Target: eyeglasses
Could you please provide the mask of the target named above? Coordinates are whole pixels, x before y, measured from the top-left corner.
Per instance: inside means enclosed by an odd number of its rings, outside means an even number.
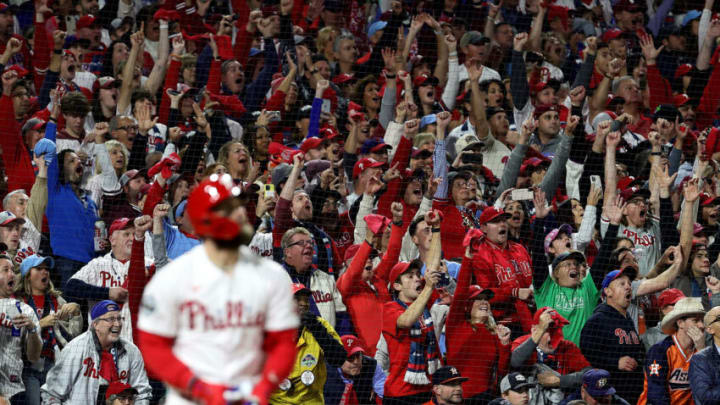
[[[124,317],[118,316],[114,317],[104,318],[99,318],[98,321],[105,321],[111,324],[116,323],[120,323],[124,322]]]
[[[314,245],[314,241],[310,239],[306,240],[300,240],[295,242],[288,245],[288,248],[295,246],[301,246],[303,247],[308,246],[312,247]]]

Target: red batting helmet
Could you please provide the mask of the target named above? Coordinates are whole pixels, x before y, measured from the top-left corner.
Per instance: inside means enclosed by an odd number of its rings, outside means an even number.
[[[220,175],[214,174],[204,180],[193,190],[188,199],[187,210],[196,233],[199,237],[208,237],[221,240],[231,240],[237,237],[240,233],[240,226],[235,222],[228,218],[217,213],[213,209],[227,199],[241,196],[241,189],[234,185],[232,178],[229,174]]]

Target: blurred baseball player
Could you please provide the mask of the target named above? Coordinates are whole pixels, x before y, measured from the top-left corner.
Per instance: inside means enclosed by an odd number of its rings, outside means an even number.
[[[166,405],[174,405],[200,403],[209,405],[233,403],[227,399],[238,399],[238,403],[266,404],[270,394],[292,369],[296,351],[295,340],[299,322],[293,299],[290,278],[280,265],[253,255],[246,246],[252,237],[253,231],[247,220],[243,196],[228,174],[213,175],[201,183],[189,196],[187,210],[197,235],[204,239],[203,243],[175,260],[154,276],[144,291],[138,322],[140,345],[149,371],[171,386]]]

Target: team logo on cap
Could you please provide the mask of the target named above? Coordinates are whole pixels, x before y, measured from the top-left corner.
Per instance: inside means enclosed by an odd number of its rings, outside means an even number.
[[[602,388],[606,386],[607,384],[607,378],[602,378],[598,380],[596,384],[598,388]]]
[[[457,375],[458,373],[458,372],[456,368],[455,367],[451,367],[450,372],[452,373],[450,374]]]
[[[516,376],[516,380],[519,381],[525,381],[525,377],[521,374],[519,374]]]
[[[119,307],[117,305],[113,304],[108,304],[106,308],[107,308],[108,312],[111,311],[119,311]]]

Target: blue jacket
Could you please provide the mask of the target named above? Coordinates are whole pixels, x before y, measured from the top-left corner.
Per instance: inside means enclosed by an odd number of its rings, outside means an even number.
[[[700,405],[705,405],[720,404],[720,356],[717,345],[713,342],[712,345],[693,355],[690,365],[689,374],[690,385],[695,404]]]
[[[167,220],[163,220],[163,225],[166,242],[167,256],[171,259],[175,259],[198,245],[202,243],[199,239],[190,237],[186,235],[177,228],[179,227],[171,225]]]
[[[614,308],[604,303],[597,306],[593,314],[588,320],[582,329],[579,348],[580,347],[583,354],[593,367],[608,370],[611,374],[610,383],[616,390],[618,395],[630,403],[636,403],[643,389],[644,381],[643,367],[645,354],[645,349],[637,333],[632,319],[623,315]],[[638,363],[638,367],[631,372],[619,370],[618,365],[620,357],[630,356]]]
[[[95,255],[94,242],[95,222],[99,220],[97,207],[88,194],[78,198],[69,183],[61,184],[59,163],[57,158],[52,160],[48,169],[48,203],[46,212],[50,230],[50,241],[54,255],[86,263],[93,259]],[[56,141],[56,124],[49,120],[46,127],[45,138]]]

